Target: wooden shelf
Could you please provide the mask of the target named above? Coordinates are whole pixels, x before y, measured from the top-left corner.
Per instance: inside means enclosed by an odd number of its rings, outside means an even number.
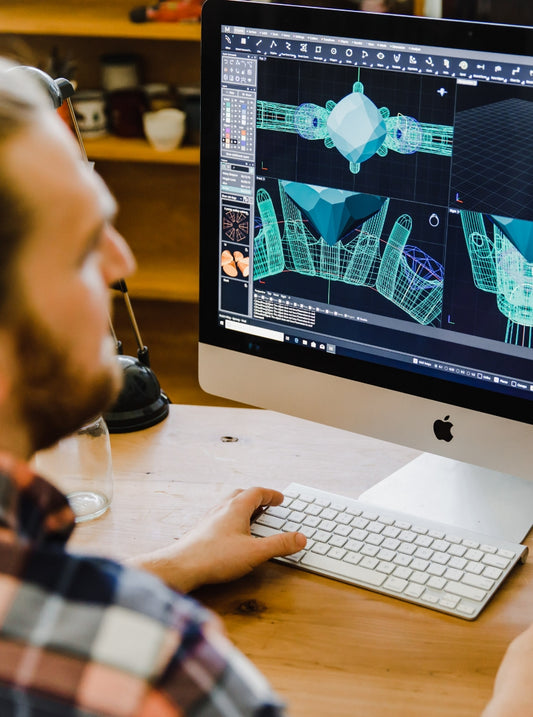
[[[89,160],[160,163],[182,165],[199,165],[200,148],[195,146],[187,146],[164,152],[154,150],[145,139],[130,139],[107,136],[93,139],[84,139],[84,144]]]
[[[104,3],[87,0],[83,3],[61,2],[54,0],[45,3],[40,0],[3,0],[0,7],[0,33],[6,34],[71,36],[100,38],[107,37],[165,40],[200,41],[200,22],[160,23],[156,22],[134,23],[129,20],[128,13],[135,3]]]
[[[96,161],[98,171],[116,196],[120,209],[116,226],[131,245],[138,262],[138,271],[127,282],[132,297],[195,304],[198,300],[198,171],[200,151],[198,146],[186,146],[167,152],[158,152],[144,139],[127,139],[109,135],[101,138],[83,140],[88,159]],[[37,65],[49,57],[51,47],[57,48],[60,57],[76,57],[79,88],[99,87],[100,79],[99,61],[102,53],[136,53],[142,58],[142,82],[164,81],[175,86],[197,84],[199,78],[200,22],[168,23],[149,22],[139,24],[129,21],[129,11],[143,0],[85,0],[73,3],[69,0],[0,0],[0,34],[7,43],[20,38],[32,53],[26,63]]]

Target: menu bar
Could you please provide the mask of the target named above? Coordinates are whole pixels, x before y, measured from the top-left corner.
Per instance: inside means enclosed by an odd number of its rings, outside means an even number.
[[[484,81],[529,86],[533,86],[533,57],[484,53],[446,48],[408,45],[347,38],[334,38],[325,36],[307,35],[270,30],[224,26],[222,34],[222,51],[243,54],[318,62],[440,76],[473,81]]]

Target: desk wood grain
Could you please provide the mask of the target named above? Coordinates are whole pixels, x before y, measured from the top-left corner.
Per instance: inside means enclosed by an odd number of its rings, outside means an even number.
[[[510,640],[533,621],[533,576],[529,564],[517,568],[476,622],[469,622],[270,562],[232,584],[203,587],[196,596],[223,617],[230,637],[257,665],[286,700],[292,717],[355,717],[429,717],[472,717],[479,715],[490,696],[497,667]],[[112,436],[115,494],[111,510],[102,518],[79,526],[73,540],[74,549],[99,553],[121,559],[155,548],[175,539],[198,521],[206,510],[236,488],[262,484],[281,489],[292,480],[354,497],[419,454],[409,449],[265,411],[201,406],[171,406],[170,417],[156,427],[135,433]],[[237,442],[222,442],[223,435],[239,438]]]

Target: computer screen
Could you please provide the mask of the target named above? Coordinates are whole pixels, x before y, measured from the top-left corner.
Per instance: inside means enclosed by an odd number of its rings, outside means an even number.
[[[202,102],[199,379],[205,390],[252,405],[274,409],[525,478],[530,478],[533,394],[533,31],[528,28],[251,2],[207,0],[202,19]]]

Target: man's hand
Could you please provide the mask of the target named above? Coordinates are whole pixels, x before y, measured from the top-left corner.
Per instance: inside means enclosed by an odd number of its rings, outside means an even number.
[[[288,555],[305,547],[306,537],[300,533],[278,533],[268,537],[256,538],[251,535],[250,522],[264,507],[281,504],[284,496],[278,491],[262,488],[251,488],[236,491],[220,505],[209,511],[200,524],[187,533],[173,545],[135,559],[129,563],[160,576],[170,586],[185,593],[204,584],[223,582],[238,578],[272,557]]]
[[[530,717],[533,713],[533,683],[531,679],[531,673],[533,666],[533,625],[511,642],[503,659],[496,677],[493,696],[483,713],[482,717]]]

